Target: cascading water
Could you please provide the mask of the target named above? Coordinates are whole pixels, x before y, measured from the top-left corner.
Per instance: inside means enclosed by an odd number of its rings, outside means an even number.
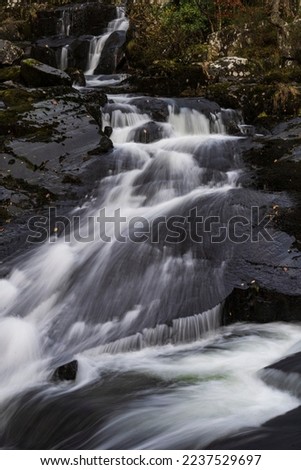
[[[70,34],[71,24],[71,20],[70,13],[68,9],[63,9],[61,13],[61,15],[57,22],[57,34],[63,36],[67,36],[67,38]]]
[[[222,110],[214,104],[202,99],[178,99],[112,95],[103,109],[103,127],[112,127],[113,150],[109,155],[99,157],[110,161],[110,170],[100,184],[98,194],[70,214],[71,229],[17,261],[9,276],[0,280],[0,379],[2,384],[0,394],[0,448],[47,449],[204,448],[217,439],[246,427],[257,426],[272,417],[297,407],[300,401],[286,392],[269,387],[257,374],[260,369],[287,353],[300,337],[301,327],[286,324],[221,326],[223,302],[234,287],[249,279],[258,262],[268,262],[270,258],[280,263],[283,258],[283,235],[275,233],[272,245],[261,239],[255,245],[249,240],[242,243],[230,236],[222,237],[224,227],[236,216],[250,218],[251,206],[267,207],[273,198],[243,187],[241,179],[244,170],[240,157],[240,144],[245,139],[227,135],[228,121],[243,125],[240,114],[232,110]],[[118,19],[109,24],[107,33],[91,42],[88,73],[94,74],[103,46],[111,33],[128,27],[123,10],[118,9]],[[55,367],[75,358],[80,362],[75,384],[55,384],[51,379]],[[60,67],[67,67],[67,47]],[[242,236],[241,227],[237,228],[236,236]]]
[[[96,37],[91,40],[88,58],[87,68],[85,73],[92,76],[98,64],[104,47],[111,34],[117,31],[127,31],[129,24],[128,20],[125,15],[125,11],[124,7],[116,7],[117,13],[117,18],[111,21],[108,26],[106,31],[103,35]]]
[[[62,46],[60,57],[60,61],[59,68],[62,70],[66,70],[68,67],[68,50],[69,46],[67,45],[63,47]]]
[[[149,112],[153,99],[142,97],[111,96],[103,110],[104,126],[114,126],[112,137],[115,146],[110,157],[115,169],[101,183],[99,195],[73,214],[81,214],[81,222],[68,236],[50,240],[14,269],[9,277],[0,281],[0,340],[2,357],[0,406],[3,418],[0,428],[0,442],[3,447],[34,448],[202,448],[214,440],[246,426],[257,426],[268,418],[296,407],[299,401],[285,392],[272,389],[256,376],[257,371],[286,352],[297,340],[300,328],[287,325],[239,326],[220,329],[222,302],[231,290],[236,271],[231,259],[239,259],[251,246],[228,242],[213,244],[204,229],[202,243],[194,241],[191,227],[186,225],[187,237],[177,241],[176,228],[158,222],[180,216],[186,219],[191,209],[197,208],[204,217],[219,215],[222,221],[245,210],[246,199],[256,202],[256,193],[243,189],[239,183],[241,168],[238,146],[240,139],[225,134],[227,111],[199,110],[210,105],[203,100],[181,101],[161,98],[165,120],[155,121]],[[56,386],[49,381],[55,366],[74,357],[80,362],[76,385]],[[254,260],[271,255],[263,242],[254,251]],[[141,242],[141,223],[149,228],[148,238]],[[116,217],[123,217],[116,233]],[[115,223],[103,221],[105,217],[115,217]],[[25,429],[21,424],[29,420],[31,424]]]

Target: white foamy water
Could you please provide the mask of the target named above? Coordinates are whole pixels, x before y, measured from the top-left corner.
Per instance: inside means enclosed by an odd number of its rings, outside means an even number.
[[[126,31],[129,26],[129,22],[125,15],[125,11],[123,7],[117,7],[117,18],[113,20],[108,24],[107,30],[102,36],[95,37],[91,40],[88,58],[87,68],[85,72],[86,75],[93,75],[101,57],[102,52],[107,40],[108,40],[112,33],[116,31]]]
[[[64,71],[65,70],[68,68],[68,50],[69,46],[67,45],[63,47],[62,47],[61,51],[60,60],[59,68]]]
[[[286,412],[300,405],[300,400],[284,392],[268,386],[259,379],[258,371],[288,352],[290,346],[298,340],[301,332],[300,326],[275,323],[271,325],[240,325],[228,327],[209,337],[192,344],[144,349],[139,352],[100,355],[94,350],[84,355],[83,360],[87,360],[99,368],[100,374],[104,374],[108,371],[113,374],[141,374],[158,380],[157,387],[148,391],[143,398],[138,394],[131,402],[130,406],[115,413],[94,439],[101,449],[119,448],[159,449],[204,448],[216,439],[224,437],[241,429],[259,425],[276,415]]]

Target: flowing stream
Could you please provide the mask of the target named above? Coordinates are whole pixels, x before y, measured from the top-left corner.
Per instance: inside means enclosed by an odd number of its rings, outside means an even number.
[[[256,426],[299,405],[299,400],[288,393],[268,386],[259,378],[258,371],[289,352],[300,338],[301,326],[276,323],[268,325],[242,324],[223,327],[221,314],[224,300],[235,286],[241,286],[248,278],[242,261],[247,257],[256,263],[273,258],[281,262],[283,235],[275,233],[272,245],[260,238],[255,249],[251,242],[240,243],[230,238],[220,240],[220,229],[234,216],[249,216],[252,205],[267,206],[271,197],[243,187],[242,177],[245,171],[240,158],[240,145],[244,138],[226,135],[230,120],[243,125],[239,112],[219,109],[203,99],[178,99],[120,95],[111,95],[103,111],[103,127],[112,127],[113,150],[109,156],[112,166],[108,176],[99,182],[99,191],[69,215],[80,222],[60,237],[51,239],[28,256],[17,261],[9,276],[0,281],[0,380],[0,445],[4,448],[107,448],[179,448],[204,448],[215,440],[245,427]],[[111,32],[125,27],[124,13],[118,9],[118,18],[108,26],[108,32],[91,44],[87,74],[92,74],[100,58],[104,41]],[[56,367],[75,358],[80,362],[76,383],[52,383],[51,377]],[[200,232],[187,220],[194,210],[205,220],[212,220],[207,229],[201,224]],[[103,81],[94,76],[90,78],[90,87]]]
[[[125,15],[125,11],[124,7],[117,7],[117,19],[113,20],[108,24],[107,31],[102,35],[94,38],[90,43],[90,47],[89,51],[87,69],[85,73],[92,76],[98,64],[101,57],[102,52],[107,40],[108,40],[112,33],[116,31],[125,31],[128,29],[129,23]]]

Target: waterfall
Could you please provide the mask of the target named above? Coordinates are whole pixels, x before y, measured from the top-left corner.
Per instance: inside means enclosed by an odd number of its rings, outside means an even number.
[[[67,45],[62,47],[60,57],[60,61],[59,68],[62,70],[66,70],[68,67],[68,50],[69,46]]]
[[[103,126],[113,126],[112,139],[115,145],[111,158],[117,170],[103,181],[99,199],[83,213],[80,226],[71,233],[69,242],[65,244],[63,237],[37,251],[32,261],[26,263],[3,284],[2,315],[13,314],[31,318],[55,332],[57,321],[61,322],[59,337],[65,337],[71,325],[67,317],[63,320],[62,315],[66,309],[73,312],[71,323],[78,322],[94,325],[96,329],[85,346],[97,343],[110,351],[154,344],[194,341],[219,326],[220,306],[230,288],[223,281],[228,254],[233,248],[227,244],[212,246],[205,232],[203,243],[197,244],[189,237],[181,243],[173,243],[169,226],[159,224],[158,220],[177,216],[186,221],[190,210],[202,204],[202,215],[235,214],[236,208],[228,207],[227,198],[231,191],[239,189],[238,180],[241,171],[236,146],[237,138],[215,133],[220,129],[224,129],[221,114],[202,113],[194,107],[194,103],[187,104],[168,99],[160,101],[166,112],[166,122],[158,122],[131,97],[109,96],[110,100],[103,110]],[[132,221],[142,217],[149,234],[145,243],[136,242]],[[118,210],[124,219],[120,226],[120,235],[116,234],[114,224],[105,222],[105,217],[115,217]],[[40,289],[39,278],[48,280],[46,289]],[[87,240],[79,240],[87,234]],[[64,349],[68,347],[64,339]],[[82,348],[80,340],[77,348]],[[91,233],[91,220],[94,225]],[[196,100],[195,106],[201,106]],[[22,308],[19,301],[22,296]]]
[[[57,34],[63,36],[67,36],[67,38],[70,34],[71,24],[71,20],[70,11],[66,9],[64,9],[63,11],[62,9],[61,15],[57,22]]]
[[[116,12],[117,18],[113,20],[109,23],[105,33],[103,35],[93,38],[90,43],[86,73],[88,75],[93,75],[94,71],[98,64],[103,50],[106,42],[113,32],[118,31],[127,31],[129,24],[128,20],[125,15],[125,11],[124,7],[116,7]]]
[[[0,281],[0,368],[1,448],[86,449],[157,449],[184,448],[203,449],[217,439],[251,426],[257,426],[280,413],[284,413],[299,405],[299,400],[289,393],[297,381],[287,380],[288,392],[268,386],[282,381],[279,376],[261,382],[256,372],[287,352],[300,337],[301,326],[274,324],[268,325],[244,324],[222,327],[223,304],[233,287],[241,284],[240,271],[244,259],[250,260],[243,275],[272,257],[283,256],[281,243],[269,245],[262,240],[254,246],[251,242],[238,243],[229,236],[221,240],[220,231],[234,216],[249,218],[251,206],[269,203],[271,197],[241,186],[240,177],[244,170],[240,155],[240,145],[246,139],[226,134],[228,119],[243,126],[240,113],[222,109],[204,99],[154,98],[147,96],[108,95],[109,100],[102,110],[104,126],[112,126],[113,149],[109,154],[96,157],[100,163],[110,161],[110,167],[96,194],[69,215],[71,229],[58,236],[51,235],[47,242],[16,261],[11,273]],[[56,383],[52,380],[54,368],[72,359],[78,360],[78,372],[75,382]],[[203,223],[214,218],[211,227]]]

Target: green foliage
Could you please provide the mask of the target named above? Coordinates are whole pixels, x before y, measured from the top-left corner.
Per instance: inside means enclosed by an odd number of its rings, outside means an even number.
[[[174,59],[183,64],[191,62],[191,53],[188,53],[189,48],[196,44],[204,42],[208,29],[208,24],[205,17],[197,5],[186,0],[182,0],[179,5],[168,4],[164,6],[146,3],[135,3],[135,7],[130,10],[130,19],[133,26],[134,33],[132,38],[128,44],[127,51],[131,63],[135,66],[143,68],[148,66],[157,60],[167,60]],[[135,37],[139,39],[135,41]]]
[[[170,6],[170,5],[165,8],[162,13],[162,26],[166,28],[174,28],[176,32],[180,28],[184,32],[188,34],[191,33],[195,33],[198,35],[204,35],[204,33],[208,27],[208,23],[205,16],[202,11],[194,2],[183,0],[178,7]]]

